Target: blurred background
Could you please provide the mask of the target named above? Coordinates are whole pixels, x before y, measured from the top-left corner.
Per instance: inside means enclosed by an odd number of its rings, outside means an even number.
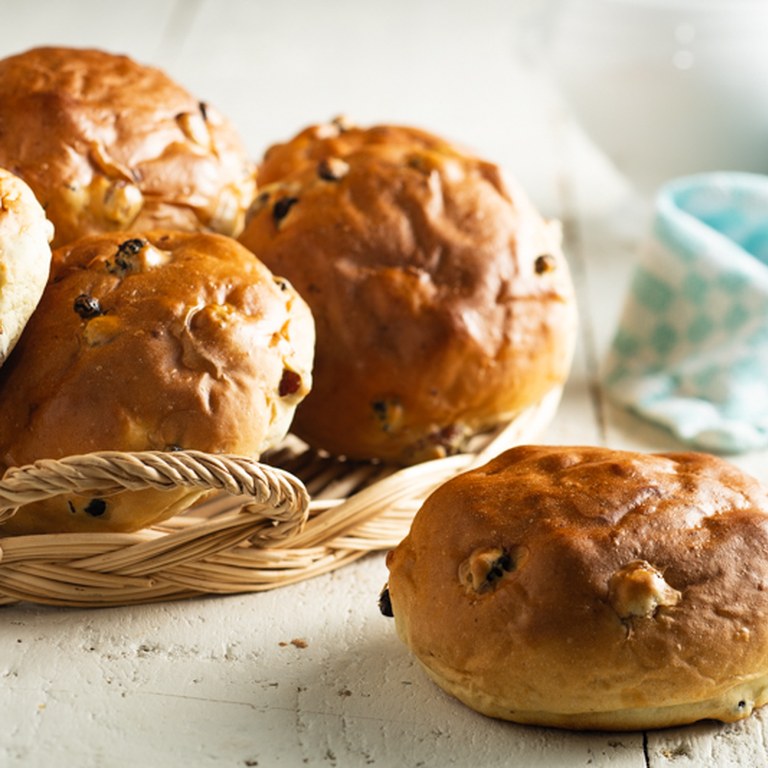
[[[565,168],[577,186],[589,175],[584,205],[601,210],[631,189],[647,195],[666,177],[703,170],[768,170],[768,99],[760,92],[768,78],[768,4],[762,0],[394,0],[384,3],[355,0],[296,0],[288,4],[256,0],[139,0],[121,4],[90,0],[62,3],[51,0],[1,1],[0,56],[42,44],[89,45],[127,54],[163,68],[202,99],[210,100],[235,121],[254,155],[306,125],[342,113],[362,124],[383,121],[417,124],[465,143],[507,166],[542,207],[553,209]]]
[[[163,68],[202,99],[210,100],[235,121],[254,155],[306,125],[342,113],[362,124],[383,121],[417,124],[471,146],[508,167],[540,206],[552,210],[566,171],[574,185],[584,187],[584,205],[602,210],[631,189],[647,196],[666,177],[703,170],[768,170],[768,99],[760,92],[768,78],[768,3],[758,0],[394,0],[384,3],[355,0],[296,0],[288,4],[256,0],[139,0],[121,4],[90,0],[62,3],[51,0],[1,1],[0,56],[42,44],[89,45],[127,54]]]
[[[508,167],[541,206],[554,210],[564,151],[562,133],[574,128],[545,67],[534,37],[542,32],[558,5],[530,0],[390,0],[386,3],[351,0],[299,0],[289,3],[245,0],[137,0],[121,4],[90,0],[62,3],[51,0],[1,1],[0,55],[5,56],[41,44],[92,46],[129,54],[144,63],[157,65],[202,99],[213,103],[236,123],[255,158],[271,143],[288,138],[304,126],[343,113],[357,123],[398,122],[421,126],[468,145]],[[580,151],[590,147],[577,136]]]

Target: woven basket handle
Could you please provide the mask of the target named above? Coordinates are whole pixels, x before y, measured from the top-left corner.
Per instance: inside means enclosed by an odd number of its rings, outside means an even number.
[[[23,505],[62,494],[96,492],[109,495],[125,490],[133,491],[146,489],[171,490],[181,487],[192,487],[225,492],[230,495],[248,497],[241,510],[262,517],[265,523],[254,538],[270,543],[284,540],[302,528],[307,518],[310,499],[303,484],[290,473],[246,457],[190,451],[162,452],[158,451],[130,452],[103,451],[57,459],[43,459],[29,465],[9,468],[0,481],[0,522],[14,514]]]

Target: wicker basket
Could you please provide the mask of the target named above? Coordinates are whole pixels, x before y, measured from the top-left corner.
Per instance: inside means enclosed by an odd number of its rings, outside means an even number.
[[[194,487],[214,492],[208,500],[156,526],[133,533],[43,534],[0,538],[0,605],[23,601],[62,606],[102,606],[135,604],[205,595],[262,591],[297,582],[342,566],[370,552],[391,549],[406,535],[415,512],[430,491],[456,474],[483,463],[509,446],[533,440],[553,417],[562,393],[558,388],[496,433],[481,437],[469,452],[400,469],[374,463],[348,462],[318,454],[290,436],[281,448],[259,462],[240,457],[189,452],[98,453],[41,462],[7,471],[0,483],[0,522],[24,504],[63,493],[97,492],[104,495],[125,489]]]

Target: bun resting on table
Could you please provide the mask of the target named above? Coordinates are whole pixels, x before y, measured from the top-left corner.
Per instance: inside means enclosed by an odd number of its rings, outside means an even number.
[[[37,305],[48,278],[51,259],[51,249],[49,244],[53,236],[53,228],[43,209],[28,186],[21,179],[0,167],[0,365],[4,362],[16,343],[30,316]]]
[[[708,718],[731,722],[745,717],[768,700],[768,496],[759,483],[722,459],[695,453],[644,454],[599,448],[526,446],[507,451],[483,467],[451,479],[430,496],[415,517],[410,533],[388,557],[389,583],[381,604],[394,615],[398,634],[438,685],[478,712],[511,721],[569,728],[624,730],[674,726]]]
[[[311,306],[318,327],[314,390],[297,411],[294,431],[314,447],[354,458],[410,463],[463,449],[470,436],[514,417],[563,384],[569,371],[576,330],[575,300],[568,267],[561,251],[559,226],[542,218],[519,188],[502,178],[500,168],[439,137],[415,128],[385,125],[364,129],[337,122],[309,127],[290,140],[269,149],[259,169],[260,192],[250,210],[240,240],[274,271],[287,276]]]
[[[232,124],[208,103],[200,101],[159,69],[143,65],[127,57],[92,49],[41,46],[0,60],[0,164],[26,180],[55,226],[55,247],[84,235],[110,231],[155,229],[208,230],[230,235],[238,234],[255,189],[255,168]]]
[[[54,252],[51,279],[13,354],[0,371],[0,460],[3,468],[102,450],[132,451],[192,449],[214,453],[232,453],[256,458],[280,441],[288,431],[296,406],[310,389],[315,330],[309,309],[287,281],[276,276],[233,239],[213,234],[157,231],[148,233],[114,233],[84,238]],[[186,489],[177,492],[145,491],[108,497],[94,506],[91,498],[60,498],[25,506],[0,527],[0,534],[63,531],[127,531],[144,527],[178,512],[196,498]]]

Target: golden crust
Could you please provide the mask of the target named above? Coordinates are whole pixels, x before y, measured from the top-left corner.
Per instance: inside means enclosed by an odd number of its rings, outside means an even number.
[[[16,349],[0,373],[0,461],[4,467],[25,465],[41,458],[55,458],[101,450],[131,451],[189,449],[257,456],[283,439],[297,405],[310,389],[314,336],[310,311],[288,282],[276,277],[236,241],[221,235],[156,231],[151,233],[115,233],[85,238],[54,252],[51,280]],[[113,506],[96,520],[66,511],[66,501],[58,501],[47,514],[26,507],[3,526],[5,532],[66,529],[129,530],[143,526],[157,515],[153,508],[117,510]]]
[[[464,437],[516,415],[562,383],[568,374],[576,332],[575,304],[569,272],[561,251],[559,229],[541,218],[521,191],[503,182],[499,169],[428,133],[407,127],[379,126],[364,130],[333,124],[308,128],[288,143],[270,148],[259,171],[261,188],[240,239],[272,269],[288,277],[311,306],[318,327],[314,391],[297,411],[295,431],[313,446],[356,458],[375,458],[408,463],[461,447]]]
[[[160,70],[140,64],[127,57],[90,49],[40,47],[0,60],[0,166],[6,166],[29,184],[56,228],[54,248],[84,235],[108,231],[153,229],[209,230],[235,236],[242,227],[244,212],[252,200],[255,187],[255,168],[233,126],[211,106],[199,101]]]
[[[650,455],[595,448],[524,447],[510,450],[483,467],[446,483],[425,502],[405,540],[388,556],[390,599],[399,634],[438,684],[479,712],[514,721],[573,728],[638,729],[683,724],[707,717],[733,722],[768,701],[768,499],[761,485],[721,459],[692,453]]]

